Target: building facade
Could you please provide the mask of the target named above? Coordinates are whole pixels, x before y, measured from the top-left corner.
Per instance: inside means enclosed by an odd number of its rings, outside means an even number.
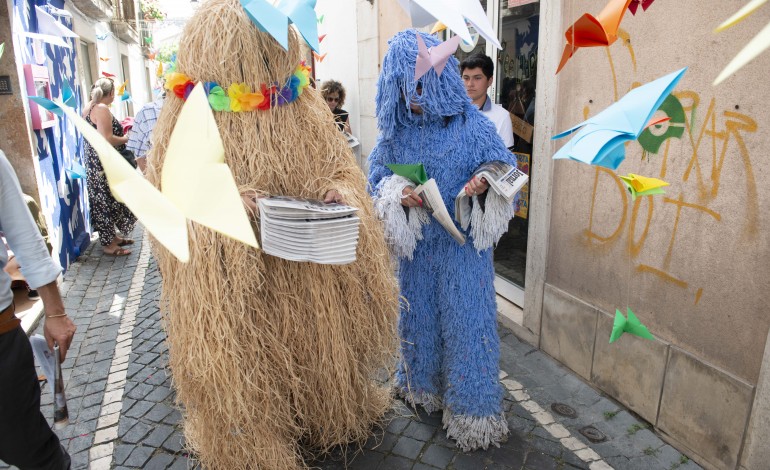
[[[73,91],[71,103],[79,112],[88,100],[91,86],[104,73],[112,75],[117,84],[127,81],[132,100],[113,104],[113,113],[120,119],[132,114],[150,98],[149,71],[140,43],[137,2],[133,0],[85,0],[38,2],[31,0],[9,0],[0,3],[0,42],[5,42],[5,51],[0,63],[0,79],[4,85],[0,97],[0,145],[17,172],[23,191],[37,200],[45,217],[53,252],[65,269],[91,241],[86,182],[71,171],[77,165],[84,165],[82,140],[70,123],[29,102],[27,97],[33,94],[60,100],[67,88]],[[51,18],[60,26],[51,25]]]
[[[513,114],[518,143],[531,175],[525,214],[516,220],[495,251],[500,320],[521,338],[538,347],[651,423],[659,434],[709,469],[766,469],[770,456],[770,350],[767,346],[770,320],[764,313],[770,276],[769,195],[760,189],[762,175],[769,172],[767,129],[770,124],[770,95],[766,93],[770,54],[763,54],[719,86],[711,85],[721,69],[770,21],[770,8],[764,8],[730,30],[715,35],[712,30],[746,3],[738,0],[705,3],[699,0],[659,1],[633,15],[626,13],[613,46],[579,49],[560,73],[556,73],[565,43],[564,33],[583,13],[599,14],[606,0],[572,1],[482,0],[504,48],[499,51],[483,43],[465,44],[457,53],[460,58],[474,51],[485,51],[496,63],[496,78],[490,95]],[[397,0],[320,0],[319,15],[324,14],[329,56],[316,68],[321,79],[342,77],[356,93],[349,93],[352,125],[367,155],[377,137],[374,107],[376,80],[389,36],[411,25]],[[626,158],[617,172],[551,157],[563,143],[550,137],[596,114],[635,87],[687,66],[687,74],[656,114],[671,120],[644,132],[639,140],[626,146]],[[630,307],[655,336],[653,342],[628,335],[609,345],[615,309],[625,312]],[[629,172],[667,180],[666,195],[632,199],[618,177]],[[331,38],[334,31],[356,25],[357,40]]]

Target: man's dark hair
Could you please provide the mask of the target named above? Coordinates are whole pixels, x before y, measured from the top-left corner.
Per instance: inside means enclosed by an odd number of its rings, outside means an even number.
[[[468,57],[461,62],[460,66],[461,74],[467,69],[481,68],[482,71],[486,77],[488,79],[492,77],[494,72],[494,65],[492,60],[489,56],[479,53]]]

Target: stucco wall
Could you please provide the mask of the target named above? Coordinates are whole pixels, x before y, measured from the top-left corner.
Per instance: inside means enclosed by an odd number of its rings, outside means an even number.
[[[643,145],[635,141],[626,147],[626,159],[616,173],[636,173],[668,180],[667,195],[632,200],[612,172],[569,161],[554,162],[553,198],[547,282],[606,313],[629,306],[656,336],[754,385],[757,381],[770,322],[765,310],[770,274],[770,241],[767,212],[770,195],[762,190],[764,177],[770,170],[768,130],[770,123],[770,94],[766,93],[770,54],[761,56],[717,88],[710,85],[720,70],[770,19],[770,8],[763,8],[752,17],[725,33],[712,34],[714,27],[745,3],[737,0],[704,2],[700,0],[655,2],[648,11],[624,17],[620,39],[610,48],[580,49],[559,75],[558,130],[563,130],[602,110],[638,83],[645,83],[685,66],[690,67],[670,102],[672,121],[658,148],[652,135]],[[598,13],[606,1],[563,2],[564,30],[584,12]]]

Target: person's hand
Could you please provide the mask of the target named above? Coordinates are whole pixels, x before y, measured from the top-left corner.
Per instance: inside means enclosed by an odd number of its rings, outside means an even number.
[[[340,192],[335,189],[330,189],[326,194],[324,198],[324,203],[332,203],[345,204],[344,199]]]
[[[423,203],[421,199],[418,195],[414,193],[414,188],[410,186],[406,186],[402,191],[401,204],[406,207],[422,207]]]
[[[70,318],[66,315],[60,317],[46,318],[44,325],[44,336],[51,351],[54,351],[54,341],[59,345],[60,358],[61,362],[65,360],[67,352],[77,328]]]
[[[465,185],[465,191],[468,196],[471,196],[483,194],[489,187],[486,179],[475,176]]]

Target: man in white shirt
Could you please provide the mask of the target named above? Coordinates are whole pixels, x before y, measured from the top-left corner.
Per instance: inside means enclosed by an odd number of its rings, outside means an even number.
[[[508,149],[514,146],[514,140],[510,115],[503,107],[494,103],[487,93],[488,88],[492,85],[494,66],[492,59],[483,54],[475,54],[462,61],[460,65],[461,73],[465,86],[466,92],[471,99],[474,105],[478,106],[479,110],[493,122],[498,134]]]
[[[3,270],[8,260],[8,253],[4,244],[0,243],[0,460],[23,469],[28,468],[57,470],[70,468],[70,458],[51,429],[40,410],[40,390],[30,342],[15,315],[11,279]],[[22,272],[31,288],[37,289],[43,301],[45,314],[44,334],[49,346],[53,351],[54,342],[58,343],[62,362],[77,328],[66,314],[56,281],[61,271],[59,264],[53,260],[24,200],[16,175],[4,154],[0,150],[0,228],[4,233],[8,243],[20,262]]]

